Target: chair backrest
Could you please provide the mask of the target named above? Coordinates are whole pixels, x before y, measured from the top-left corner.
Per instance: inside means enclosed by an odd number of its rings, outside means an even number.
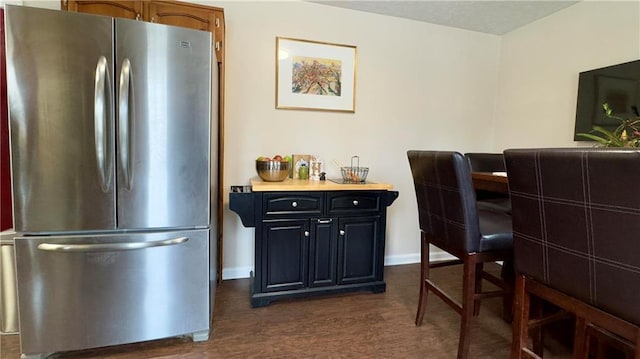
[[[506,171],[504,159],[504,155],[501,153],[466,153],[465,156],[469,163],[472,172],[502,172]]]
[[[420,229],[444,249],[468,253],[478,251],[481,237],[473,187],[468,163],[462,154],[455,152],[409,150],[407,154],[414,182],[418,208]]]
[[[640,151],[627,149],[572,148],[568,149],[538,149],[506,150],[505,155],[511,195],[514,238],[514,264],[517,272],[527,275],[549,286],[636,324],[640,324],[640,195],[637,188],[640,183]]]

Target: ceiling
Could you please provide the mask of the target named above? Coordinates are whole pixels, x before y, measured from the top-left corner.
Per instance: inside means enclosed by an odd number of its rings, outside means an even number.
[[[486,33],[500,35],[504,34],[577,3],[581,1],[532,0],[526,1],[507,1],[485,0],[467,1],[457,0],[413,1],[391,0],[362,1],[358,0],[340,1],[319,0],[310,2],[373,13],[409,19]]]

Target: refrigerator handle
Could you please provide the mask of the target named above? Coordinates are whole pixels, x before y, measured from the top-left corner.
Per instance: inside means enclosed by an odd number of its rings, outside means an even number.
[[[111,186],[112,160],[108,147],[109,139],[109,131],[108,131],[110,112],[110,105],[108,98],[110,91],[110,83],[107,59],[102,55],[98,60],[95,73],[94,102],[94,139],[98,173],[101,188],[104,193],[108,192]]]
[[[120,76],[118,104],[119,108],[118,117],[118,144],[120,156],[120,163],[125,183],[125,188],[131,191],[133,176],[133,161],[132,130],[133,117],[135,113],[133,106],[135,101],[132,101],[133,93],[133,86],[131,65],[129,59],[125,58],[122,63]]]
[[[98,252],[121,251],[143,249],[147,248],[158,247],[182,244],[188,241],[188,237],[180,237],[176,238],[156,241],[140,242],[103,243],[94,243],[62,244],[43,243],[39,244],[37,248],[44,251],[63,252]]]

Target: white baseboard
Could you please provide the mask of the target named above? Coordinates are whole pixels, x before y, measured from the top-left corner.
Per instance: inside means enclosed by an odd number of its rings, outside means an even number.
[[[420,253],[414,253],[410,254],[386,256],[384,260],[384,266],[390,266],[418,263],[420,262]],[[250,272],[253,271],[253,266],[249,267],[243,267],[223,268],[222,275],[223,280],[246,278],[250,277]],[[443,251],[432,251],[430,254],[430,261],[432,262],[454,259],[456,258]]]
[[[254,270],[253,266],[248,266],[250,267],[241,267],[227,268],[223,268],[222,273],[222,279],[225,280],[235,279],[248,278],[250,277],[250,273]]]
[[[413,253],[411,254],[398,255],[386,256],[384,259],[384,266],[391,266],[408,264],[419,263],[420,261],[420,253]]]

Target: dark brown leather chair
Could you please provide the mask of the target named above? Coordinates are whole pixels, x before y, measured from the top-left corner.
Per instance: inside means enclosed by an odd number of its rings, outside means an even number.
[[[639,358],[640,318],[640,195],[637,188],[640,183],[640,151],[624,149],[574,148],[570,149],[550,149],[506,150],[505,155],[511,195],[514,237],[514,263],[516,271],[515,310],[513,337],[512,358],[540,358],[527,347],[528,332],[550,321],[551,317],[530,319],[530,301],[538,297],[575,315],[574,358],[587,358],[593,336],[613,342],[630,356]]]
[[[407,154],[414,181],[421,233],[421,285],[419,302],[416,317],[416,325],[421,325],[425,313],[427,294],[430,290],[462,315],[459,339],[458,358],[467,358],[469,350],[469,341],[470,327],[473,317],[479,313],[479,300],[499,296],[506,297],[507,311],[511,313],[511,286],[495,276],[490,275],[483,270],[483,263],[495,261],[511,262],[512,252],[511,216],[495,211],[477,209],[474,191],[468,163],[462,154],[454,152],[418,151],[409,150]],[[463,263],[463,296],[461,304],[456,302],[432,281],[429,276],[429,268]],[[458,260],[435,263],[429,261],[429,244],[436,246],[458,258]],[[485,293],[481,291],[481,282],[484,277],[502,289]]]
[[[477,153],[465,153],[465,157],[468,161],[470,168],[472,172],[506,172],[504,157],[503,153]],[[480,190],[476,190],[476,197],[478,208],[501,211],[510,214],[511,206],[509,195],[495,192]]]

